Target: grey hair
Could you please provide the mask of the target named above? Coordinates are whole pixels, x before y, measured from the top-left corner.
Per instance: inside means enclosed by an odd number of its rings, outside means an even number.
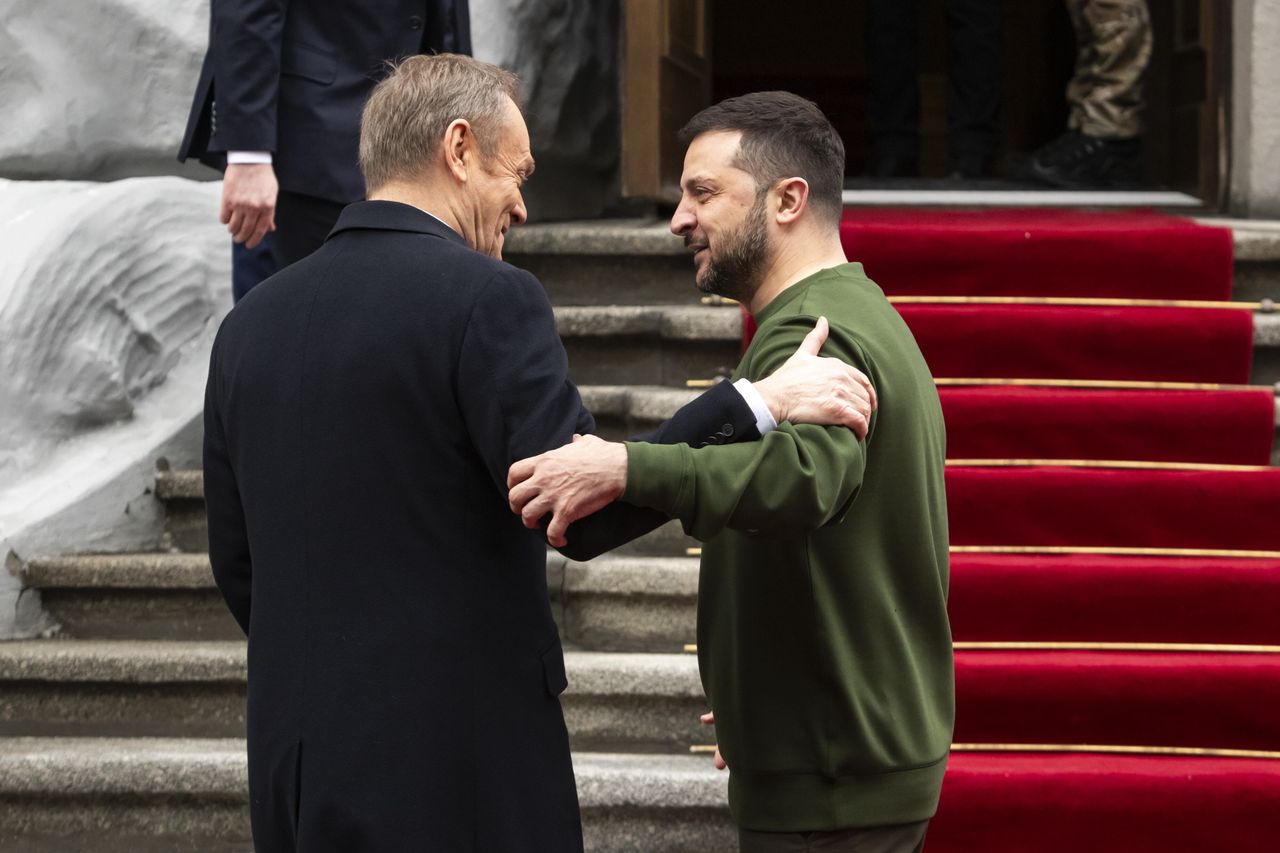
[[[491,158],[496,150],[508,98],[520,107],[519,82],[514,73],[460,54],[416,55],[391,66],[390,74],[375,87],[362,113],[359,147],[359,164],[369,193],[392,181],[420,178],[449,124],[462,118],[470,124],[482,156]]]

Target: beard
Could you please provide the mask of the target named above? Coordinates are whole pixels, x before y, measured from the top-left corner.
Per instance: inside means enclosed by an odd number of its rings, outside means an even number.
[[[731,298],[743,303],[748,302],[760,285],[768,249],[768,235],[764,199],[758,197],[739,228],[722,236],[714,253],[709,253],[709,259],[701,277],[695,276],[695,284],[700,291]]]

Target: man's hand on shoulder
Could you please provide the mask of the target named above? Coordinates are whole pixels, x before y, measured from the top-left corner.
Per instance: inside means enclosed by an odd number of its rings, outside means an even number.
[[[526,528],[535,529],[546,514],[553,515],[546,532],[548,542],[556,548],[566,545],[565,534],[570,523],[592,514],[617,499],[626,487],[627,453],[624,444],[605,441],[594,436],[575,435],[571,444],[515,463],[510,467],[507,481],[510,508],[521,517]]]
[[[793,355],[767,378],[753,383],[778,422],[805,423],[825,426],[842,425],[852,429],[860,440],[865,438],[869,428],[870,417],[877,407],[876,393],[867,375],[839,359],[817,355],[829,334],[829,324],[825,317],[821,317]]]
[[[278,191],[278,184],[271,163],[238,163],[228,165],[224,173],[220,221],[227,225],[235,243],[245,243],[248,248],[255,248],[269,231],[275,231],[274,215]]]

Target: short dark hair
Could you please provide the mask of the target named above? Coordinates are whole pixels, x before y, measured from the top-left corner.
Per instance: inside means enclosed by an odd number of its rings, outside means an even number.
[[[818,106],[809,100],[785,91],[765,91],[727,99],[699,112],[679,131],[679,138],[686,146],[703,133],[740,131],[742,135],[734,166],[753,175],[761,192],[783,178],[802,177],[809,183],[810,204],[827,219],[838,223],[841,214],[845,156],[844,145],[839,135]]]

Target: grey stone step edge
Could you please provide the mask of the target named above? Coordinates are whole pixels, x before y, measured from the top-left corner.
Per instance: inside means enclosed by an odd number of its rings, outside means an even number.
[[[8,682],[149,684],[244,683],[247,673],[246,643],[237,641],[64,640],[11,641],[0,645],[0,685]],[[678,653],[589,652],[566,651],[567,696],[699,698],[703,696],[695,655]]]
[[[37,589],[214,590],[215,586],[207,553],[167,553],[83,554],[33,558],[25,563],[20,575],[26,586]],[[602,557],[587,563],[571,561],[550,550],[547,557],[549,585],[553,595],[560,592],[693,598],[697,593],[698,559],[682,557]]]
[[[245,741],[239,739],[95,738],[0,738],[0,798],[127,796],[146,797],[199,796],[247,802],[247,766]],[[716,772],[709,757],[648,754],[574,753],[573,760],[582,808],[720,809],[727,804],[727,775]]]
[[[577,255],[684,256],[688,254],[681,239],[671,234],[667,221],[651,218],[579,221],[528,225],[511,231],[504,248],[508,255]],[[1199,220],[1202,224],[1230,228],[1233,234],[1234,256],[1237,261],[1280,261],[1280,222],[1257,220],[1206,217]]]
[[[657,386],[641,386],[619,385],[615,386],[581,386],[580,390],[584,404],[597,417],[617,418],[635,422],[649,422],[658,423],[672,416],[676,410],[696,397],[701,391]],[[198,500],[203,498],[202,474],[198,471],[170,471],[157,474],[156,493],[161,500]],[[1280,321],[1275,326],[1275,344],[1280,347]],[[1280,399],[1277,399],[1276,427],[1280,428]]]

